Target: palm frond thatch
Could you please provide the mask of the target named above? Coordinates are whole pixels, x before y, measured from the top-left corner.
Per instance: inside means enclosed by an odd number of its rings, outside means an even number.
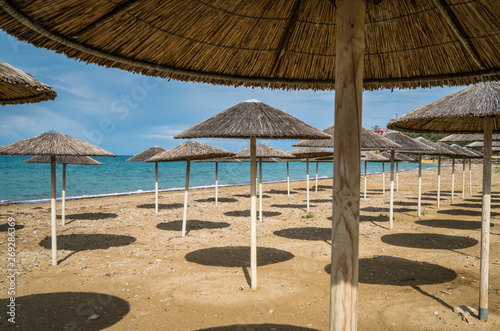
[[[394,150],[398,152],[403,152],[415,154],[424,154],[433,153],[435,150],[431,147],[430,147],[416,139],[410,137],[399,132],[389,132],[383,135],[385,139],[386,138],[396,143],[402,147]]]
[[[329,137],[315,128],[288,114],[280,110],[254,99],[240,103],[219,113],[183,132],[175,136],[176,139],[195,138],[239,138],[248,139],[253,136],[257,138],[272,139],[300,139],[304,138],[315,139],[324,139]]]
[[[287,152],[282,151],[278,149],[271,147],[267,145],[257,145],[256,148],[256,157],[259,158],[286,158],[293,159],[296,157],[295,156]],[[250,158],[250,148],[246,148],[235,154],[235,157],[240,158]]]
[[[4,62],[0,61],[0,105],[34,103],[50,100],[54,100],[57,95],[56,91],[51,87],[40,82],[32,76]]]
[[[156,146],[147,149],[137,154],[126,160],[127,161],[145,161],[145,160],[150,158],[157,154],[166,150],[166,149]]]
[[[292,89],[333,89],[335,76],[337,9],[335,1],[327,0],[293,1],[258,0],[237,2],[229,1],[214,2],[175,0],[164,2],[152,1],[84,1],[10,0],[1,2],[0,15],[0,28],[22,40],[86,62],[148,75],[187,81],[226,85]],[[366,89],[391,88],[409,88],[448,85],[466,85],[488,79],[498,80],[500,64],[498,36],[500,32],[498,20],[500,10],[497,0],[468,1],[456,6],[454,1],[417,1],[385,0],[381,1],[367,1],[366,6],[364,85]],[[46,18],[40,24],[40,17]]]
[[[314,158],[324,156],[328,156],[333,155],[333,151],[330,151],[323,148],[317,147],[298,147],[289,152],[291,154],[298,158]]]
[[[26,139],[1,147],[0,148],[0,155],[54,155],[77,156],[117,156],[101,148],[91,144],[85,141],[73,138],[67,135],[53,132],[49,132],[30,138]]]
[[[484,134],[477,133],[475,134],[451,134],[439,140],[439,142],[470,142],[483,141],[484,139]],[[493,134],[492,136],[492,140],[495,141],[500,141],[500,134]]]
[[[484,131],[484,117],[493,117],[493,132],[500,132],[500,82],[486,82],[471,86],[441,98],[431,103],[413,110],[392,121],[388,124],[388,128],[401,131],[416,132],[424,132],[475,133],[479,133]]]
[[[160,153],[155,155],[144,162],[161,162],[184,161],[192,160],[209,159],[231,156],[236,154],[223,149],[206,144],[201,143],[196,141],[188,141],[190,142],[185,142],[173,148]]]
[[[90,165],[102,165],[104,164],[90,157],[86,156],[56,156],[56,164],[67,164]],[[30,163],[51,163],[51,155],[37,155],[26,160],[23,162]]]

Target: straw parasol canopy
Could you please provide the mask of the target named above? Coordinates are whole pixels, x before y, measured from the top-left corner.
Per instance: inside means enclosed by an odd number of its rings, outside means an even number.
[[[388,157],[384,156],[384,155],[372,153],[373,152],[363,151],[361,155],[361,161],[368,162],[386,162],[390,161],[390,156]]]
[[[439,142],[470,142],[483,141],[485,135],[477,133],[473,134],[467,134],[463,133],[465,134],[451,134],[439,140]],[[493,134],[492,136],[492,140],[495,141],[499,141],[500,139],[500,134]]]
[[[471,1],[459,6],[448,0],[433,1],[379,0],[335,0],[288,1],[260,0],[235,3],[231,1],[208,3],[193,0],[107,2],[99,0],[89,1],[33,1],[9,0],[0,2],[0,27],[5,31],[36,46],[48,48],[80,60],[148,75],[215,84],[256,86],[289,89],[335,89],[335,122],[336,126],[334,174],[333,215],[332,259],[330,329],[356,328],[358,271],[360,143],[363,89],[423,87],[449,85],[462,85],[488,80],[500,80],[499,34],[500,27],[497,23],[500,12],[497,0]]]
[[[115,157],[116,155],[96,146],[82,140],[76,139],[69,136],[51,131],[31,138],[26,139],[7,145],[0,147],[0,155],[42,155],[50,157],[51,169],[51,225],[52,265],[57,266],[57,235],[56,212],[56,156],[110,156]]]
[[[147,149],[137,154],[126,160],[127,161],[145,161],[145,160],[150,158],[159,153],[165,151],[165,149],[157,146],[155,146]],[[155,212],[158,213],[158,164],[159,163],[155,162]]]
[[[32,103],[37,103],[42,101],[53,100],[56,98],[57,94],[53,88],[40,82],[32,76],[4,62],[0,61],[0,105]]]
[[[466,145],[468,147],[479,148],[483,148],[484,146],[484,142],[482,141],[476,141]],[[492,141],[492,147],[500,147],[500,141]]]
[[[184,207],[182,229],[182,238],[186,235],[187,210],[188,202],[190,167],[190,162],[194,160],[210,159],[223,157],[234,156],[235,154],[220,148],[194,141],[188,141],[190,142],[185,142],[171,149],[159,153],[144,161],[147,162],[164,162],[187,161],[186,168],[186,177],[185,188]]]
[[[395,153],[394,157],[394,161],[397,162],[413,162],[416,160],[414,159],[401,153]],[[389,159],[390,159],[391,155],[389,153],[385,152],[382,152],[378,154],[382,156],[383,156]]]
[[[395,152],[401,152],[415,154],[434,154],[435,152],[434,148],[430,147],[416,139],[417,138],[412,138],[402,133],[398,132],[389,132],[385,134],[384,133],[383,137],[391,141],[400,145],[401,147],[395,149]]]
[[[362,127],[361,130],[361,148],[363,151],[380,150],[389,150],[399,148],[400,146],[382,136],[377,134],[366,128]],[[322,130],[321,131],[331,136],[333,138],[322,140],[302,140],[292,145],[295,147],[334,147],[334,124]]]

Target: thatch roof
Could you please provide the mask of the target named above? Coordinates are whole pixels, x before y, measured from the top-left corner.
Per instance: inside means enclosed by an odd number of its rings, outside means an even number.
[[[466,147],[463,147],[469,151],[469,153],[477,155],[476,156],[475,158],[483,158],[483,153],[480,152],[472,149],[470,149]],[[475,157],[470,157],[473,158]]]
[[[448,95],[433,102],[405,114],[389,123],[387,127],[393,129],[401,131],[418,132],[425,132],[475,133],[484,132],[484,117],[489,116],[493,117],[493,132],[500,132],[500,82],[487,82],[477,84]]]
[[[82,156],[117,156],[97,146],[96,146],[82,140],[76,139],[64,134],[53,132],[49,132],[30,138],[26,139],[1,147],[0,148],[0,155],[60,155],[73,156],[77,155]]]
[[[234,157],[222,157],[224,158],[220,158],[204,159],[196,160],[193,162],[211,162],[216,163],[214,162],[223,163],[240,163],[244,161]]]
[[[40,82],[30,75],[4,62],[0,61],[0,105],[14,104],[35,103],[48,100],[54,100],[57,94],[53,88]]]
[[[0,2],[0,28],[20,39],[83,61],[145,74],[183,80],[235,86],[239,85],[293,89],[333,89],[335,79],[337,8],[334,0],[291,1],[259,0],[234,2],[230,1],[205,2],[201,1],[172,0],[167,2],[150,1],[82,1],[10,0]],[[408,88],[448,85],[465,85],[488,79],[499,79],[499,9],[497,0],[470,1],[456,6],[454,1],[425,1],[385,0],[381,1],[367,1],[365,20],[364,86],[368,89],[403,87]]]
[[[431,155],[452,156],[453,156],[457,153],[456,152],[449,149],[447,144],[440,144],[432,142],[422,137],[417,138],[418,141],[425,144],[430,147],[434,149],[433,151],[426,152],[426,154]]]
[[[483,141],[484,139],[484,134],[482,133],[477,133],[475,134],[451,134],[439,140],[441,142],[468,142]],[[495,141],[500,141],[500,134],[493,134],[492,136],[492,140]]]
[[[394,161],[397,162],[404,162],[413,161],[413,159],[400,153],[395,153],[394,156]],[[390,160],[391,160],[391,156],[390,153],[386,152],[382,152],[378,154],[378,155],[382,156]],[[362,161],[364,161],[363,159]]]
[[[280,110],[270,106],[255,99],[250,99],[225,110],[181,133],[175,136],[176,139],[193,138],[240,138],[249,139],[252,135],[257,138],[274,139],[300,139],[304,138],[315,139],[324,139],[329,137],[315,128]]]
[[[56,156],[56,164],[68,164],[91,165],[102,165],[104,164],[90,157],[86,156]],[[51,155],[37,155],[26,160],[23,162],[30,163],[51,163]]]
[[[382,136],[377,134],[366,128],[362,127],[361,136],[361,149],[369,151],[372,150],[389,150],[394,149],[402,147],[387,139]],[[334,124],[322,130],[321,131],[331,136],[331,139],[314,140],[310,140],[306,139],[292,145],[292,146],[297,147],[334,147]]]
[[[484,146],[484,141],[478,141],[465,145],[468,147],[479,148],[483,148]],[[492,141],[492,147],[500,147],[500,141]]]
[[[317,147],[298,147],[289,152],[291,154],[298,158],[313,158],[317,157],[333,155],[333,151],[330,151],[323,148]]]
[[[159,153],[165,151],[165,149],[161,147],[159,147],[155,146],[157,147],[152,147],[141,152],[137,154],[126,160],[127,161],[145,161],[145,160],[150,158]]]
[[[398,152],[403,152],[415,154],[424,154],[433,153],[435,150],[431,147],[430,147],[416,139],[410,137],[399,132],[389,132],[384,134],[384,138],[388,139],[400,145],[402,147],[394,150]]]
[[[402,159],[402,162],[413,162],[417,161],[416,159],[402,153],[395,153],[395,157],[396,156],[401,159]]]
[[[234,153],[227,151],[223,149],[206,144],[201,143],[196,141],[188,141],[190,142],[185,142],[173,148],[160,153],[155,155],[149,159],[145,160],[147,162],[161,162],[184,161],[190,160],[209,159],[217,158],[222,157],[233,156]]]
[[[361,161],[364,162],[390,162],[391,159],[379,154],[376,154],[368,151],[364,151],[362,152],[361,153]]]
[[[256,157],[259,158],[288,158],[292,159],[296,157],[295,156],[287,152],[282,151],[278,149],[265,145],[257,145],[256,148]],[[236,153],[235,157],[240,158],[250,158],[250,148],[246,148],[241,151],[237,153]]]
[[[471,156],[470,154],[457,145],[448,145],[444,143],[438,142],[438,144],[442,144],[441,146],[445,147],[446,148],[455,153],[454,155],[447,155],[450,157],[456,157],[461,158],[466,157],[466,158]]]

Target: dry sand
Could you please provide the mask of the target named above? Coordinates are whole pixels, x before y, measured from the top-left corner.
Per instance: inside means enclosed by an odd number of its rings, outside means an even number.
[[[249,186],[221,187],[219,205],[215,207],[213,190],[191,190],[188,214],[188,236],[180,238],[183,192],[160,193],[160,212],[155,215],[153,194],[77,200],[67,202],[67,226],[58,226],[58,267],[50,266],[50,204],[0,205],[0,244],[3,258],[0,267],[7,275],[7,217],[14,217],[18,225],[16,236],[17,247],[16,326],[19,330],[101,330],[193,330],[214,328],[218,330],[324,330],[328,329],[331,207],[331,180],[320,180],[318,193],[311,191],[311,211],[315,218],[305,218],[305,182],[293,182],[291,197],[286,195],[286,183],[264,184],[264,219],[258,226],[258,290],[250,290],[249,285]],[[395,193],[395,228],[390,232],[387,218],[390,195],[381,193],[381,174],[368,177],[368,200],[361,199],[359,308],[359,330],[500,330],[500,225],[497,211],[500,204],[500,193],[492,194],[492,217],[490,257],[489,322],[483,323],[473,316],[463,317],[453,309],[460,306],[478,307],[481,196],[481,165],[473,165],[473,195],[461,196],[461,176],[457,165],[456,196],[455,204],[450,204],[450,168],[443,170],[441,209],[436,209],[436,169],[423,171],[423,215],[417,218],[416,171],[400,173],[399,192]],[[0,279],[1,306],[0,329],[10,329],[14,326],[6,320],[9,282],[6,275]],[[493,173],[493,192],[498,192],[500,176]]]

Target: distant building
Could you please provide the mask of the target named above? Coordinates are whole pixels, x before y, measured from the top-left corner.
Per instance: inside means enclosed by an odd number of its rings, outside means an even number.
[[[385,135],[383,134],[387,133],[391,131],[388,129],[383,128],[380,128],[372,130],[374,132],[380,135]]]

